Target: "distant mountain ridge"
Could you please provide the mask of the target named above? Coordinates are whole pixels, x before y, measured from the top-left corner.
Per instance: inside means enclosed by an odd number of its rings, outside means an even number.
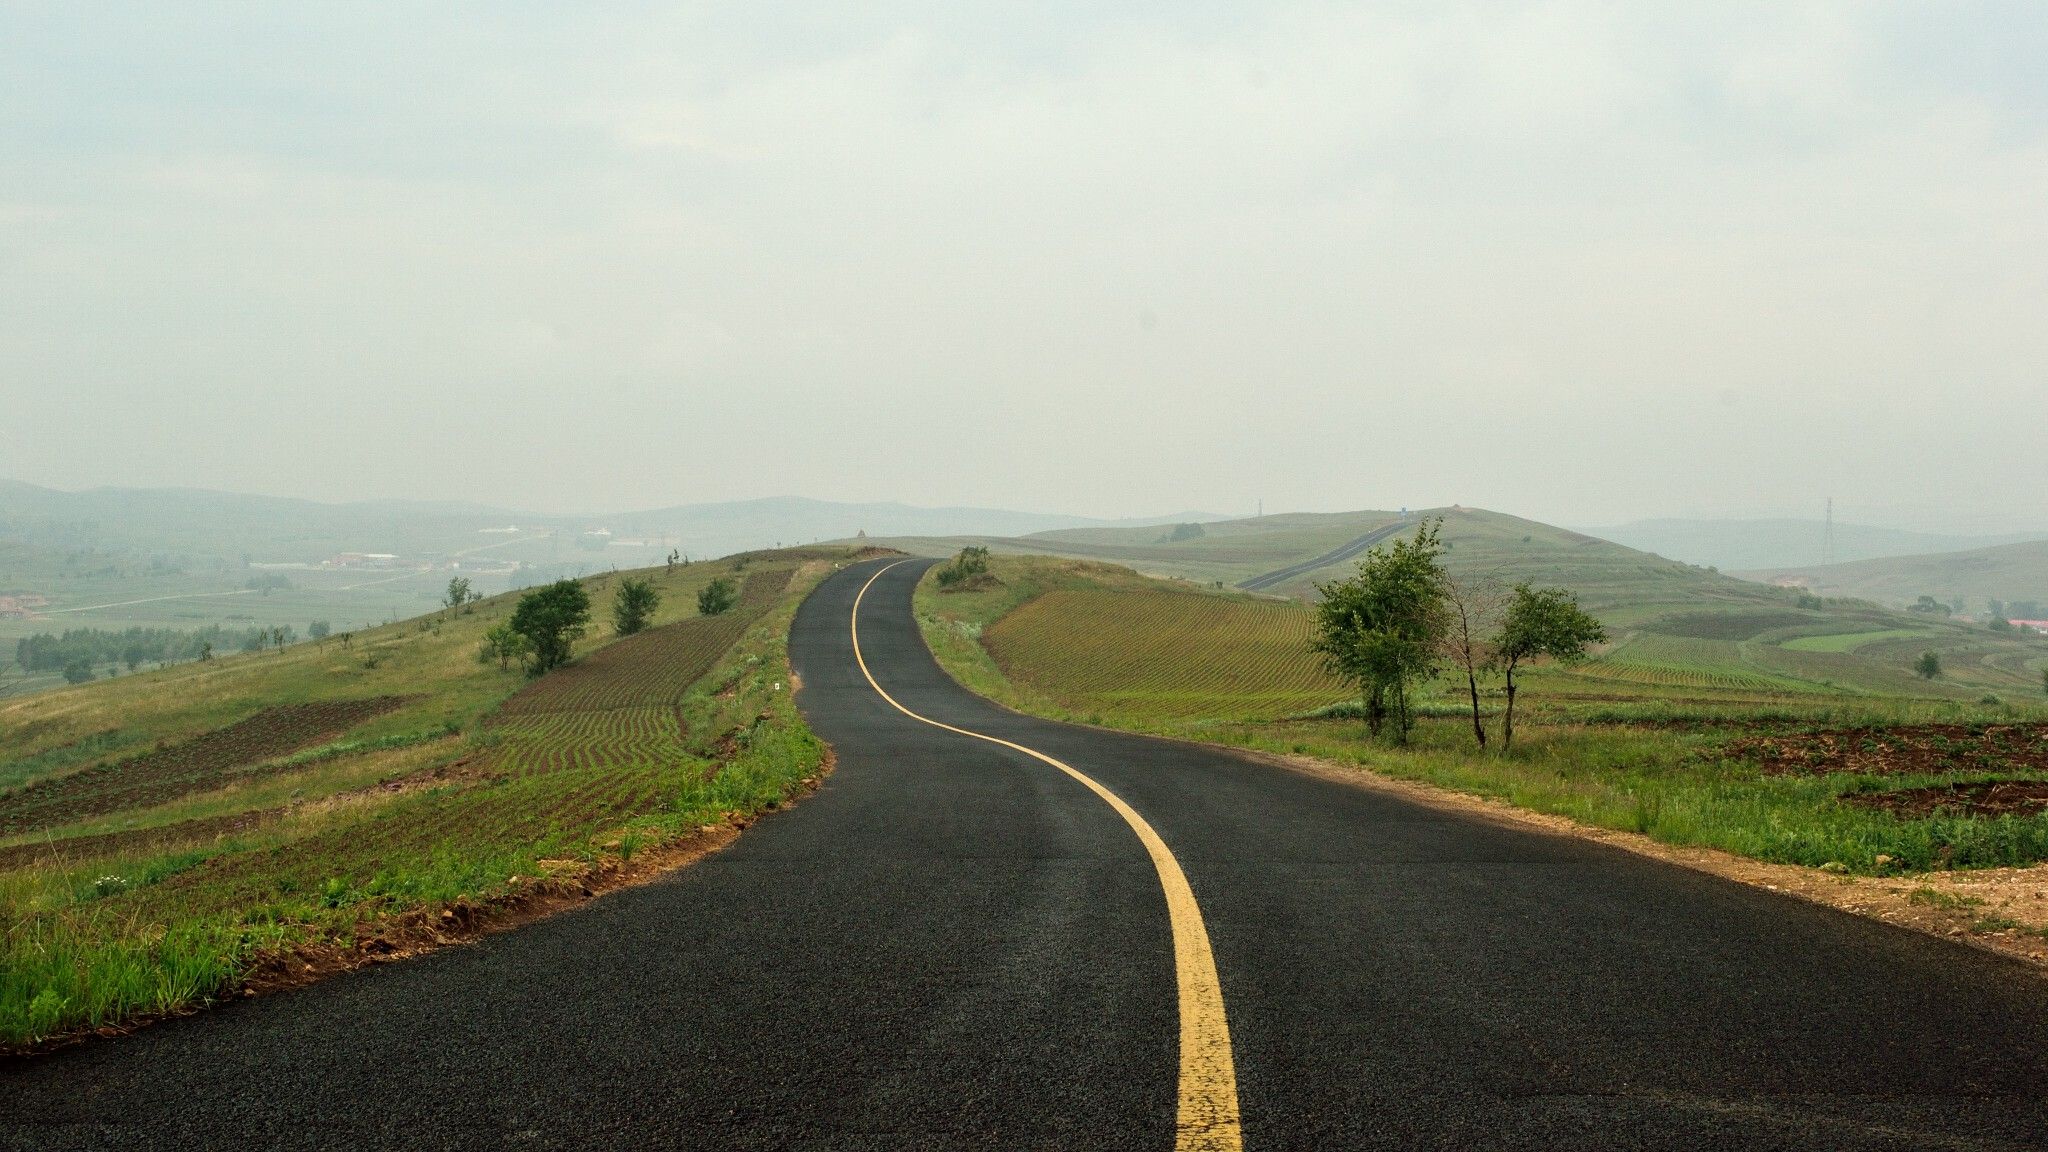
[[[1821,564],[1828,530],[1824,521],[1800,519],[1702,519],[1664,518],[1641,520],[1610,527],[1585,527],[1577,530],[1670,559],[1728,570],[1766,570]],[[1832,560],[1841,563],[1881,558],[1964,551],[2048,538],[2048,532],[1972,535],[1930,533],[1838,522],[1833,527]]]
[[[0,536],[53,547],[205,554],[271,560],[309,560],[340,551],[448,552],[473,544],[479,530],[513,525],[565,535],[604,529],[619,537],[660,537],[699,557],[850,535],[1030,534],[1047,530],[1220,520],[1224,517],[1199,513],[1121,520],[971,507],[924,508],[896,502],[849,503],[790,496],[684,505],[625,513],[553,515],[454,501],[381,500],[341,503],[187,488],[58,490],[0,479]]]
[[[2009,606],[2029,602],[2035,607],[2020,610],[2022,615],[2045,610],[2040,605],[2048,605],[2048,540],[2035,540],[1970,550],[1872,559],[1829,565],[1792,566],[1741,573],[1751,579],[1799,583],[1823,595],[1857,597],[1894,605],[1908,605],[1924,594],[1950,606],[1959,602],[1969,614],[1986,610],[1993,599]]]

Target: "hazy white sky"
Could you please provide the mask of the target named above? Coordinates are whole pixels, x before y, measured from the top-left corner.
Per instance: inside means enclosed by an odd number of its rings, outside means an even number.
[[[2048,27],[2038,3],[1617,3],[732,5],[98,4],[0,2],[0,475],[59,486],[184,484],[324,498],[450,496],[545,510],[616,509],[782,493],[1106,514],[1473,503],[1572,524],[1682,514],[1815,512],[1829,493],[1848,519],[1990,528],[2048,527]]]

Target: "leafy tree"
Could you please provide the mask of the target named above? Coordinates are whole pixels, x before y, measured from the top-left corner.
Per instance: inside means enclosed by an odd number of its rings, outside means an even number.
[[[84,660],[74,660],[63,667],[62,674],[66,682],[70,684],[81,684],[95,679],[95,675],[90,663]]]
[[[523,594],[509,622],[512,630],[523,638],[531,654],[533,675],[542,674],[566,662],[570,656],[573,642],[584,634],[590,618],[589,598],[578,580],[564,579]]]
[[[661,597],[648,580],[622,579],[615,595],[612,612],[617,633],[622,636],[634,634],[643,629],[659,605]]]
[[[1924,594],[1919,596],[1914,604],[1909,606],[1908,611],[1946,616],[1952,615],[1952,610],[1949,606],[1938,601],[1933,596]]]
[[[308,627],[308,637],[319,641],[326,638],[331,634],[331,626],[327,620],[317,620],[310,623]]]
[[[2013,631],[2013,625],[2001,614],[1994,614],[1988,622],[1988,626],[1992,631],[2009,632]]]
[[[1504,751],[1512,746],[1514,712],[1517,690],[1515,676],[1520,664],[1547,656],[1569,665],[1586,660],[1590,647],[1606,640],[1605,628],[1579,606],[1576,595],[1562,588],[1534,588],[1522,582],[1513,588],[1494,644],[1505,676],[1506,703],[1502,743]]]
[[[1200,523],[1189,522],[1176,524],[1171,531],[1161,538],[1161,543],[1172,543],[1202,538],[1206,535],[1205,530]]]
[[[450,579],[443,600],[444,605],[451,609],[459,608],[470,602],[472,592],[471,581],[466,577],[455,577]]]
[[[981,546],[969,546],[962,549],[953,560],[938,570],[936,580],[943,589],[956,586],[988,571],[989,549]]]
[[[1941,661],[1936,653],[1932,651],[1926,651],[1921,654],[1914,666],[1914,671],[1922,678],[1930,681],[1939,677],[1942,671]]]
[[[1405,744],[1412,729],[1411,685],[1434,675],[1448,625],[1446,577],[1440,563],[1439,521],[1425,521],[1412,540],[1396,541],[1389,549],[1374,548],[1359,562],[1355,577],[1322,586],[1312,650],[1321,654],[1328,671],[1358,686],[1370,731],[1377,736],[1388,719],[1393,719],[1397,739]]]
[[[1472,725],[1478,746],[1483,750],[1488,742],[1482,718],[1478,679],[1495,667],[1499,659],[1490,632],[1495,626],[1503,606],[1504,594],[1499,582],[1489,577],[1446,579],[1445,584],[1448,614],[1444,653],[1466,678],[1470,700]]]
[[[717,577],[698,592],[697,607],[700,615],[709,616],[721,615],[737,604],[737,588],[729,578]]]
[[[499,663],[501,669],[507,668],[512,660],[523,660],[530,650],[525,637],[515,630],[509,622],[501,622],[485,632],[478,661],[486,663],[495,658]]]
[[[140,644],[131,644],[124,649],[122,656],[123,661],[131,673],[137,670],[148,658],[148,651]]]

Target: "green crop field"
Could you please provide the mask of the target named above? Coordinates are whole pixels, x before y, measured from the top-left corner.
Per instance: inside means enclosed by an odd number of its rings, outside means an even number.
[[[536,680],[478,657],[483,632],[508,614],[515,596],[280,650],[223,657],[0,702],[0,1043],[15,1044],[183,1008],[231,990],[247,971],[297,949],[371,947],[382,927],[421,909],[501,898],[552,882],[778,802],[819,770],[823,753],[789,703],[785,632],[799,598],[847,552],[814,549],[646,571],[665,599],[650,629],[622,640],[598,623],[571,664]],[[720,574],[740,578],[740,605],[718,618],[694,614],[695,591]],[[601,622],[614,578],[585,580]]]
[[[917,592],[917,615],[933,654],[963,684],[1016,708],[1048,716],[1281,752],[1309,753],[1674,843],[1712,846],[1769,860],[1874,872],[2029,863],[2048,857],[2048,811],[1976,811],[1959,798],[1990,781],[2048,781],[2048,708],[2037,670],[2048,653],[1953,629],[1914,630],[1881,641],[1850,629],[1857,619],[1892,619],[1869,605],[1805,605],[1772,589],[1737,590],[1719,610],[1686,600],[1681,611],[1645,609],[1616,591],[1599,606],[1618,638],[1599,658],[1573,669],[1539,665],[1523,674],[1516,747],[1506,755],[1497,746],[1502,684],[1487,676],[1481,706],[1496,739],[1484,753],[1475,746],[1463,684],[1448,677],[1424,687],[1415,742],[1405,749],[1369,739],[1362,723],[1326,706],[1351,694],[1324,676],[1306,645],[1313,621],[1305,604],[1196,589],[1107,565],[1043,557],[997,556],[989,583],[966,592],[943,591],[928,579]],[[1812,770],[1789,769],[1766,747],[1832,747],[1842,731],[1897,734],[1857,744],[1880,749],[1898,742],[1939,752],[1907,761],[1873,754]],[[1922,681],[1907,671],[1911,656],[1940,643],[1959,680]],[[1781,642],[1807,634],[1866,636],[1853,650],[1798,650]],[[1987,697],[1981,686],[1995,682],[2005,694]]]
[[[1032,599],[994,623],[984,634],[984,644],[998,665],[1058,693],[1077,707],[1102,706],[1160,716],[1278,716],[1325,706],[1348,696],[1346,688],[1301,656],[1310,634],[1310,616],[1297,605],[1176,590],[1060,589]],[[1050,669],[1065,670],[1064,676],[1044,675]]]

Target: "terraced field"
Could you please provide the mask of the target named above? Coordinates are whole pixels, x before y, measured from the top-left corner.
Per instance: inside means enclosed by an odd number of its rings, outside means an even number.
[[[1306,650],[1313,623],[1310,613],[1296,604],[1208,595],[1192,591],[1053,590],[1022,605],[987,630],[984,644],[1004,673],[1076,708],[1104,706],[1135,714],[1168,717],[1215,715],[1272,717],[1317,708],[1348,697],[1347,686],[1323,673]]]
[[[231,779],[253,776],[269,761],[329,741],[365,721],[404,706],[408,697],[386,696],[373,698],[273,706],[227,727],[143,755],[33,783],[0,796],[0,836],[34,831],[117,811],[145,806],[222,786]]]

